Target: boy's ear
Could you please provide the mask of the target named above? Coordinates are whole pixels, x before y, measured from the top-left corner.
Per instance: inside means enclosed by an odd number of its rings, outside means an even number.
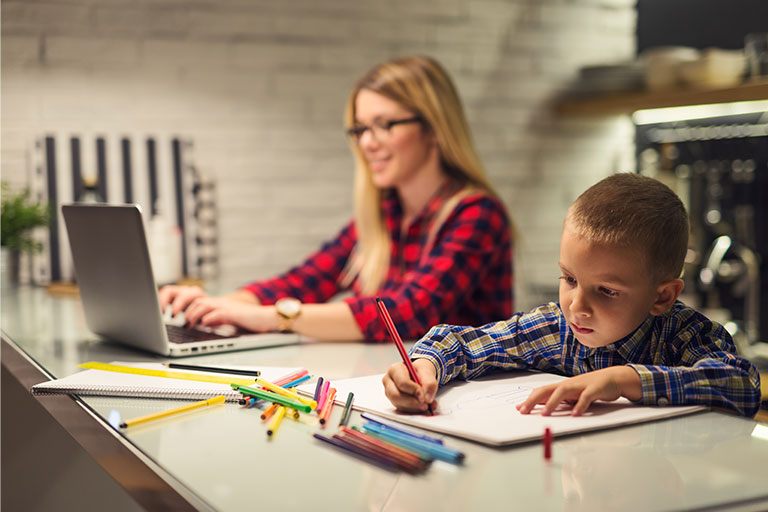
[[[684,283],[682,279],[677,278],[663,282],[657,287],[657,295],[656,300],[652,306],[650,312],[650,314],[657,316],[662,314],[669,310],[669,309],[682,292],[684,285]]]

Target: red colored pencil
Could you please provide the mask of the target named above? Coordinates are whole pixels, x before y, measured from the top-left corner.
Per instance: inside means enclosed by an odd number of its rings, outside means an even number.
[[[409,372],[410,377],[417,385],[422,386],[421,382],[405,349],[401,338],[394,325],[383,301],[377,296],[376,301],[378,308],[380,317],[394,342],[399,352],[401,357]],[[433,414],[431,404],[428,404],[428,411],[431,416]]]
[[[276,385],[281,386],[307,374],[308,370],[304,369],[283,377],[272,382],[272,383]]]
[[[552,433],[550,428],[546,426],[543,438],[544,458],[547,462],[552,458]]]

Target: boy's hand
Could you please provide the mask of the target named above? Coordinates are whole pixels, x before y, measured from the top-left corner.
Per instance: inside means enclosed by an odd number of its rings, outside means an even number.
[[[415,359],[412,364],[422,384],[421,387],[411,379],[407,368],[403,362],[396,363],[390,366],[382,380],[386,396],[397,409],[406,412],[425,412],[430,404],[434,412],[438,403],[434,400],[438,387],[435,367],[428,359]]]
[[[615,366],[576,376],[555,384],[540,387],[532,391],[528,398],[522,403],[516,406],[520,413],[527,414],[538,404],[545,404],[541,414],[545,416],[550,415],[560,403],[565,402],[576,403],[571,412],[572,416],[578,416],[584,413],[595,400],[612,401],[622,397],[635,401],[641,399],[642,393],[640,377],[632,367],[626,366]]]

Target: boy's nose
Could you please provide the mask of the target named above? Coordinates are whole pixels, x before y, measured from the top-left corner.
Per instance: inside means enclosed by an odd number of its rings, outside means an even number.
[[[570,308],[573,313],[583,316],[591,316],[591,310],[583,292],[578,289],[573,292]]]

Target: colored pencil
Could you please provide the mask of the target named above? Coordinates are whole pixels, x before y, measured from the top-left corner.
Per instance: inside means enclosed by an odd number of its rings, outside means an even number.
[[[330,388],[328,393],[328,397],[325,402],[324,406],[320,414],[319,423],[320,421],[321,427],[325,425],[331,413],[334,403],[335,396],[337,392],[335,388]]]
[[[383,301],[377,296],[376,301],[380,317],[394,342],[402,359],[408,370],[410,377],[417,385],[422,386],[421,382],[405,349],[401,338],[395,327],[393,322]],[[427,404],[429,416],[433,414],[431,404]]]
[[[273,413],[274,413],[278,406],[278,404],[274,403],[272,403],[267,409],[262,412],[261,416],[260,416],[262,420],[266,420],[271,417]]]
[[[375,417],[367,413],[362,413],[361,417],[366,420],[392,429],[402,434],[412,436],[412,437],[426,441],[433,442],[437,444],[443,445],[444,443],[442,439],[432,437],[425,434],[419,433],[401,426],[399,425],[395,425],[395,421],[388,421],[378,417]]]
[[[313,397],[314,401],[318,401],[318,396],[322,386],[324,378],[323,377],[319,377],[317,381],[315,391]]]
[[[226,398],[225,396],[219,396],[214,398],[204,400],[178,407],[155,413],[131,419],[124,422],[119,425],[121,428],[125,428],[157,419],[164,418],[169,416],[207,406],[221,404],[225,402]]]
[[[296,386],[310,379],[312,375],[306,374],[305,375],[284,384],[282,384],[282,387],[287,388],[291,388]]]
[[[256,378],[256,384],[266,389],[275,393],[298,401],[313,408],[317,407],[317,403],[313,400],[301,396],[293,390],[276,385],[275,384],[260,378]]]
[[[342,416],[340,421],[339,426],[345,426],[347,425],[351,409],[351,405],[354,397],[354,395],[351,391],[348,395],[347,399]]]
[[[298,371],[280,378],[273,381],[273,383],[277,385],[282,386],[286,383],[290,382],[304,375],[308,374],[308,370],[305,369]]]
[[[551,460],[552,454],[552,432],[550,428],[546,426],[543,437],[544,459],[547,461]]]
[[[269,391],[233,384],[230,386],[241,393],[263,400],[265,400],[282,405],[295,408],[302,412],[309,413],[312,409],[310,406]]]
[[[412,453],[426,462],[432,462],[436,457],[432,454],[420,448],[413,446],[407,446],[402,443],[397,443],[393,440],[379,433],[364,428],[355,427],[351,427],[355,430],[361,431],[367,435],[374,437],[384,442],[392,444]]]
[[[323,386],[320,392],[320,394],[318,402],[318,409],[319,409],[323,408],[326,402],[327,398],[328,391],[330,386],[330,381],[326,380],[323,384]]]
[[[366,432],[371,432],[376,433],[379,437],[409,450],[414,449],[427,453],[434,458],[457,464],[463,461],[465,455],[459,451],[427,441],[422,441],[412,437],[393,432],[392,430],[383,429],[375,424],[368,423],[363,427]]]
[[[390,452],[374,445],[367,443],[363,440],[352,436],[336,434],[333,437],[358,448],[364,450],[373,455],[386,459],[400,468],[414,473],[416,470],[414,466],[407,463]]]
[[[331,438],[326,437],[318,433],[314,433],[313,437],[319,440],[342,449],[359,457],[367,461],[372,462],[388,470],[398,470],[398,465],[390,460],[379,456],[379,455],[352,445],[339,439],[335,436]]]
[[[286,407],[279,405],[276,410],[272,419],[268,427],[267,434],[270,438],[274,435],[281,424],[284,417],[286,413]]]
[[[176,363],[166,362],[168,363],[163,363],[166,367],[174,369],[183,369],[197,371],[202,371],[220,373],[258,377],[262,373],[258,370],[245,370],[226,368],[215,367],[196,365]]]
[[[427,465],[425,461],[417,455],[402,448],[354,429],[342,425],[341,430],[346,435],[359,440],[360,442],[370,446],[373,450],[386,453],[398,460],[404,465],[406,469],[418,471],[426,469]]]

